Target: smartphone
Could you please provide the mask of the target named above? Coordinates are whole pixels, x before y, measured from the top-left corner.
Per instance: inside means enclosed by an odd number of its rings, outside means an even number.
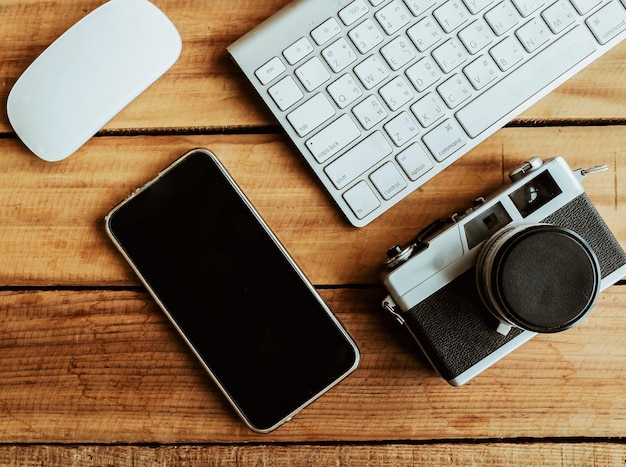
[[[254,431],[265,433],[277,428],[356,369],[360,359],[358,347],[213,153],[205,149],[194,149],[185,154],[112,210],[105,219],[107,233],[177,330],[243,420]]]

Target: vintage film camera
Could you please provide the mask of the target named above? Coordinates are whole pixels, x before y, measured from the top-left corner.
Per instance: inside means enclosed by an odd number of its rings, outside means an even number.
[[[587,196],[580,182],[589,173],[606,169],[606,166],[573,171],[561,156],[545,161],[535,158],[510,174],[513,183],[487,199],[479,198],[473,207],[462,214],[438,221],[425,229],[406,247],[395,246],[390,250],[381,279],[389,294],[383,301],[383,307],[389,311],[409,330],[436,371],[453,386],[460,386],[539,333],[559,332],[575,325],[593,308],[599,292],[613,284],[626,274],[626,255]]]

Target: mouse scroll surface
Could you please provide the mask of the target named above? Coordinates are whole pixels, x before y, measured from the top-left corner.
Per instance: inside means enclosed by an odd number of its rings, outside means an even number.
[[[47,161],[59,161],[71,155],[128,104],[170,68],[178,59],[182,47],[180,35],[170,20],[157,7],[147,0],[110,0],[80,20],[47,48],[26,70],[14,84],[7,101],[7,114],[12,127],[25,145],[39,157]]]

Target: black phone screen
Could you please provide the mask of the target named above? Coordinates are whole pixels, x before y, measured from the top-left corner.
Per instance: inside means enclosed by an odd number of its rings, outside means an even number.
[[[107,219],[107,230],[181,333],[199,356],[240,414],[254,430],[269,432],[354,369],[360,360],[357,347],[281,247],[214,156],[206,150],[193,150],[154,180],[111,212]]]

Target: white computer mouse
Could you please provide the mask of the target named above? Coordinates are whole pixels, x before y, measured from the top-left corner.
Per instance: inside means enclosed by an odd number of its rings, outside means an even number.
[[[7,102],[7,112],[10,123],[20,139],[34,154],[47,161],[58,161],[70,156],[120,111],[173,65],[180,55],[182,44],[179,33],[167,16],[148,0],[110,0],[83,18],[52,43],[23,73],[10,91]]]

